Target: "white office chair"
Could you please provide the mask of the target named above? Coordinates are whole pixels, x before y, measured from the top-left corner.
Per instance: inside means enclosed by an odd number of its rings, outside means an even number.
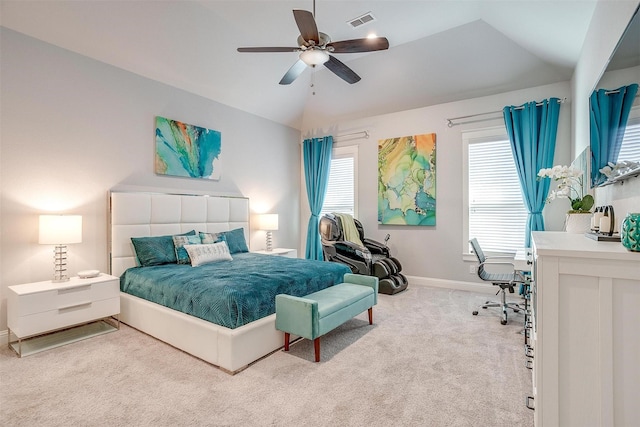
[[[506,295],[505,290],[508,289],[510,293],[514,293],[514,287],[524,282],[525,278],[515,270],[512,262],[506,261],[496,261],[496,259],[512,259],[508,257],[486,257],[476,239],[474,238],[469,241],[479,262],[477,273],[480,278],[485,281],[490,282],[494,285],[501,287],[497,294],[501,294],[501,302],[488,301],[480,307],[486,309],[489,307],[502,307],[502,312],[501,325],[507,325],[507,309],[511,309],[516,313],[523,309],[520,305],[516,303],[506,302]],[[499,266],[510,265],[513,271],[508,273],[489,273],[484,269],[487,264]],[[478,315],[478,311],[476,310],[471,314]]]

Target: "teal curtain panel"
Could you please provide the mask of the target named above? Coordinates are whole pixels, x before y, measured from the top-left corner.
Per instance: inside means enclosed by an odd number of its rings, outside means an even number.
[[[319,217],[323,204],[329,178],[333,140],[332,135],[321,138],[304,139],[303,148],[306,188],[311,214],[308,225],[305,258],[315,260],[323,260],[323,255],[318,227],[319,227]]]
[[[521,187],[524,201],[528,211],[528,217],[525,233],[525,247],[531,247],[531,231],[544,231],[544,219],[542,213],[550,187],[550,180],[538,180],[537,175],[540,168],[552,168],[556,141],[560,103],[558,98],[552,98],[539,102],[532,101],[520,106],[508,106],[503,108],[503,114]]]
[[[621,146],[630,111],[638,90],[638,84],[627,85],[614,90],[601,89],[593,92],[590,98],[590,136],[591,158],[591,186],[595,187],[605,182],[608,178],[599,171],[610,162],[616,163]]]

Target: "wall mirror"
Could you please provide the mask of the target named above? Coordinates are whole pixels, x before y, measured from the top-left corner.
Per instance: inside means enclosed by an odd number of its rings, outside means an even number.
[[[594,90],[605,89],[615,89],[635,83],[640,83],[640,6],[636,11],[616,47],[601,77]],[[627,161],[640,163],[640,96],[636,95],[627,124],[624,142],[614,163],[619,163]],[[630,176],[637,173],[628,174],[634,170],[634,166],[630,168],[622,168],[614,172],[604,184]],[[594,143],[592,140],[591,145],[592,152]],[[636,171],[640,174],[640,168]]]

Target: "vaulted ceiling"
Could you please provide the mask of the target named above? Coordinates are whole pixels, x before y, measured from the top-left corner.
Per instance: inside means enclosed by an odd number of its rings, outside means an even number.
[[[216,101],[298,129],[304,129],[331,124],[338,120],[371,116],[569,80],[573,73],[597,0],[504,0],[343,1],[318,0],[315,7],[318,29],[335,41],[366,37],[371,33],[389,38],[389,50],[361,54],[335,54],[361,77],[361,82],[349,85],[322,66],[308,69],[289,86],[277,84],[297,58],[297,53],[238,53],[236,48],[246,46],[295,46],[299,32],[293,17],[292,9],[314,10],[313,0],[287,1],[144,1],[140,0],[108,1],[26,1],[2,0],[0,14],[3,26],[66,49]],[[376,20],[354,28],[347,21],[370,12]]]

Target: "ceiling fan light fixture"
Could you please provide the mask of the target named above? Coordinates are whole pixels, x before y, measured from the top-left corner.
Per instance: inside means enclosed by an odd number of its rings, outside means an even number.
[[[302,52],[299,57],[303,62],[309,66],[311,66],[323,64],[329,60],[329,55],[326,51],[322,50],[313,49],[309,49]]]

